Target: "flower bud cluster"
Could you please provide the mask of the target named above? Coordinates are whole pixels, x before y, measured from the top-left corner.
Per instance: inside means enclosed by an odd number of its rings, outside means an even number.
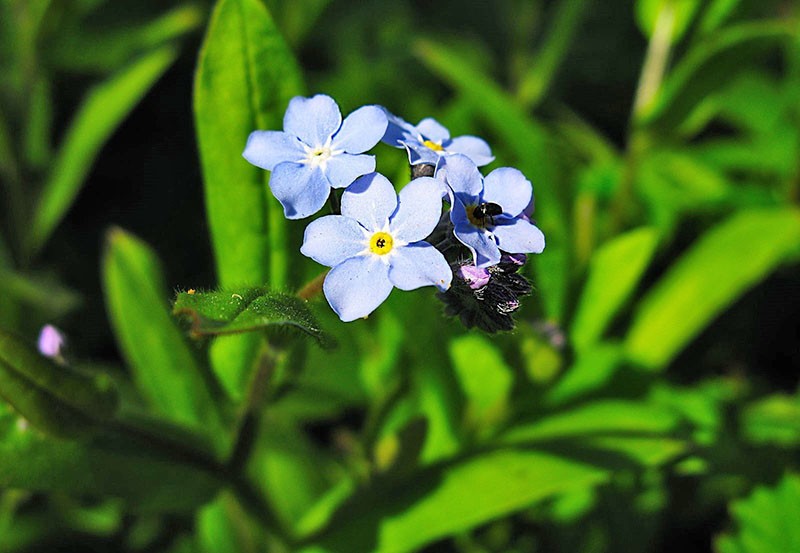
[[[344,322],[366,317],[387,298],[393,289],[411,290],[424,286],[436,286],[449,314],[459,316],[464,324],[492,332],[514,328],[513,313],[520,307],[520,297],[530,293],[530,284],[518,272],[529,253],[541,253],[545,247],[544,235],[530,220],[534,204],[532,185],[517,168],[501,167],[483,177],[479,168],[495,160],[487,143],[474,135],[451,138],[448,130],[430,117],[413,126],[379,106],[362,106],[343,120],[337,103],[326,95],[317,95],[310,98],[295,97],[289,104],[284,118],[284,131],[253,131],[242,154],[251,163],[271,172],[269,186],[289,219],[306,218],[318,212],[331,197],[335,212],[312,221],[306,229],[301,253],[330,268],[322,287],[329,304]],[[379,142],[407,150],[413,180],[397,194],[391,181],[375,171],[375,156],[365,154]]]

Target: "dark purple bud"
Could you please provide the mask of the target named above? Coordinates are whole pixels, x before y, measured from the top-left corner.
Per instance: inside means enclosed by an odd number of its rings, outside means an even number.
[[[523,266],[527,260],[527,255],[522,253],[509,254],[505,253],[501,256],[500,264],[504,264],[515,265],[519,267]]]

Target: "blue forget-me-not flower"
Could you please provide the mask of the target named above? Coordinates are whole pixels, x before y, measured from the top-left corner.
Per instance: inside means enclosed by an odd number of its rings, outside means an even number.
[[[250,163],[272,172],[269,185],[274,195],[283,206],[285,215],[289,219],[305,218],[319,211],[327,201],[331,188],[345,188],[360,176],[375,171],[375,156],[362,154],[377,144],[385,134],[387,117],[383,109],[377,106],[364,106],[354,111],[343,121],[338,105],[330,96],[320,94],[310,98],[296,97],[291,100],[284,117],[284,131],[255,131],[250,134],[243,155]]]
[[[372,173],[359,178],[343,192],[341,200],[341,215],[328,215],[313,221],[306,229],[301,252],[323,265],[333,267],[323,282],[323,292],[333,310],[346,322],[367,316],[387,298],[394,286],[404,291],[430,285],[445,291],[451,284],[452,272],[444,255],[423,239],[430,235],[439,221],[442,209],[442,182],[430,177],[421,177],[412,181],[402,189],[398,196],[389,180],[379,173]]]
[[[480,138],[468,135],[451,138],[448,129],[432,118],[424,118],[416,127],[387,111],[388,123],[386,133],[381,140],[385,143],[398,148],[404,148],[408,151],[409,162],[412,167],[420,164],[437,165],[440,157],[452,154],[462,154],[467,156],[478,166],[487,165],[494,160],[489,145]]]
[[[509,253],[541,253],[545,246],[545,238],[540,229],[531,223],[525,211],[532,201],[533,195],[532,185],[519,170],[507,167],[496,169],[483,178],[475,164],[467,157],[460,154],[446,157],[440,164],[436,175],[445,181],[451,191],[451,218],[456,238],[468,248],[473,255],[475,266],[485,268],[500,263],[501,251]]]

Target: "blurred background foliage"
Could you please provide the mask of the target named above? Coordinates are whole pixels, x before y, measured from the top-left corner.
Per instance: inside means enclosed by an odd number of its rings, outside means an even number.
[[[0,0],[0,395],[11,407],[0,405],[0,551],[306,552],[415,551],[494,552],[799,551],[800,359],[800,7],[791,0],[507,0],[488,2],[289,1]],[[379,103],[412,122],[433,115],[456,134],[477,134],[490,141],[500,166],[518,166],[534,184],[537,222],[547,235],[547,249],[527,266],[535,288],[513,333],[490,336],[468,331],[444,316],[430,289],[395,294],[368,320],[342,325],[323,302],[300,303],[290,297],[321,270],[297,253],[305,223],[285,220],[265,188],[268,176],[239,157],[250,130],[277,128],[289,97],[318,92],[332,95],[346,113],[366,103]],[[69,337],[68,368],[38,357],[31,348],[40,326],[57,323]],[[404,153],[379,145],[378,168],[400,186],[409,180]],[[169,313],[176,291],[226,289],[204,303],[180,293],[175,310],[194,317],[193,328]],[[233,293],[270,314],[265,319],[215,302]],[[320,327],[339,344],[332,350],[280,330],[287,322],[325,343]],[[257,326],[256,333],[212,337]]]

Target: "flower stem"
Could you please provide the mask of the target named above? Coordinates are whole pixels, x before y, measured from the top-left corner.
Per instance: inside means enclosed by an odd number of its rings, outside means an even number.
[[[322,292],[322,286],[325,278],[330,270],[326,270],[303,286],[297,293],[298,297],[304,300],[309,300],[314,298]]]

